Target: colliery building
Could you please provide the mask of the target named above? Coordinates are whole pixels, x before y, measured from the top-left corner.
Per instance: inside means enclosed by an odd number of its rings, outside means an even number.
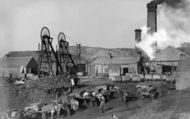
[[[155,71],[155,73],[160,74],[171,74],[177,70],[177,66],[178,66],[180,60],[185,59],[183,58],[188,57],[188,55],[180,50],[171,46],[168,47],[161,51],[156,54],[156,58],[155,58],[149,62],[148,63],[149,67],[150,65],[150,69]]]
[[[89,75],[97,77],[120,76],[125,75],[127,73],[138,73],[138,64],[139,58],[137,57],[111,57],[113,58],[107,57],[99,57],[90,64],[89,65],[88,71]]]
[[[37,65],[38,67],[36,60],[32,57],[11,57],[8,55],[4,56],[1,60],[0,58],[0,75],[3,76],[9,76],[11,74],[17,75],[21,73],[31,73],[36,74],[37,72]]]

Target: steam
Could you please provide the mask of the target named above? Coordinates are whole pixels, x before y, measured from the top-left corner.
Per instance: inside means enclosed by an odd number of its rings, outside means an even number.
[[[142,41],[135,45],[144,51],[150,58],[151,59],[155,58],[157,49],[163,49],[169,46],[179,47],[180,46],[185,42],[189,42],[190,38],[190,0],[158,0],[157,3],[160,3],[158,13],[158,18],[159,23],[160,23],[158,27],[158,31],[152,34],[151,34],[148,32],[149,28],[145,27],[146,26],[142,27]]]

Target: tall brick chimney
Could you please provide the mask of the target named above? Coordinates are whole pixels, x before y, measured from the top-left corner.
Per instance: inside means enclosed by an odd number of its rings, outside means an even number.
[[[135,29],[135,42],[137,43],[141,42],[141,29]],[[141,51],[142,53],[141,49],[136,46],[135,47],[136,52],[139,56],[139,60],[142,55]],[[138,64],[138,72],[142,72],[140,70],[140,64]],[[139,61],[138,63],[140,63]]]
[[[147,27],[150,28],[149,33],[153,33],[157,31],[157,4],[159,4],[155,1],[151,1],[151,2],[147,4]]]
[[[135,29],[135,39],[136,43],[139,43],[141,40],[141,29]]]

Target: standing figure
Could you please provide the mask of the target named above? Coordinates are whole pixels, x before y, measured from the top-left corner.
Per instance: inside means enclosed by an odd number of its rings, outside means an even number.
[[[100,108],[102,113],[104,113],[105,109],[104,110],[105,106],[105,100],[104,96],[100,93],[98,94],[98,98],[100,102]]]
[[[71,84],[73,89],[75,88],[75,81],[73,77],[71,80]]]

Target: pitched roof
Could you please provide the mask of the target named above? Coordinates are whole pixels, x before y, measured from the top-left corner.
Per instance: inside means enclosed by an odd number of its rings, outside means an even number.
[[[126,57],[112,58],[111,59],[108,57],[99,57],[90,64],[111,64],[109,63],[114,64],[134,64],[138,62],[139,60],[139,58],[137,57]]]
[[[12,51],[7,54],[7,55],[11,57],[33,57],[37,62],[38,60],[38,56],[39,52],[37,51]]]
[[[153,61],[173,61],[180,60],[180,56],[182,55],[186,56],[186,54],[178,49],[175,48],[171,46],[168,46],[168,47],[156,54],[156,58],[153,59]]]
[[[11,68],[16,67],[25,66],[30,62],[33,57],[8,57],[7,56],[3,57],[0,61],[0,67],[7,67]]]
[[[126,49],[117,48],[113,49],[104,49],[96,50],[98,51],[94,53],[93,56],[90,57],[98,57],[96,56],[101,57],[108,57],[110,53],[113,57],[119,57],[117,58],[122,57],[133,57],[137,56],[137,54],[135,50],[133,49]]]

